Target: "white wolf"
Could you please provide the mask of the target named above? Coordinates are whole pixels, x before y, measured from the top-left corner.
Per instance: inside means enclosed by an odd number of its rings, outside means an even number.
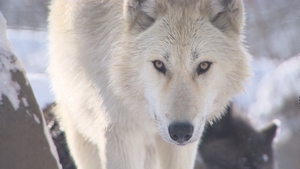
[[[202,134],[205,122],[220,116],[229,99],[234,95],[243,90],[243,83],[250,74],[249,57],[242,43],[243,11],[243,0],[89,0],[54,0],[50,8],[49,26],[50,51],[51,57],[49,69],[53,83],[53,88],[56,94],[57,109],[56,113],[61,120],[61,125],[65,130],[71,153],[79,169],[144,169],[193,169],[199,139]]]

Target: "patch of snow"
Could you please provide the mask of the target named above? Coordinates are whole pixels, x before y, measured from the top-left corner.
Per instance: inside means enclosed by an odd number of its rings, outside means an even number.
[[[27,99],[24,97],[22,97],[22,101],[25,107],[28,107],[29,105]]]
[[[3,95],[7,96],[13,106],[16,111],[19,107],[20,100],[18,98],[20,87],[20,85],[12,80],[11,73],[1,64],[6,64],[8,60],[4,59],[3,60],[3,55],[0,54],[0,64],[1,62],[0,69],[0,90],[0,101],[2,101],[2,95]]]
[[[27,109],[26,112],[31,118],[32,115],[31,114]]]
[[[6,50],[11,51],[12,49],[11,45],[7,39],[6,32],[6,21],[1,12],[0,10],[0,46]]]
[[[62,167],[59,161],[59,156],[57,150],[57,149],[50,134],[50,132],[47,126],[46,127],[46,122],[44,117],[42,113],[42,117],[43,125],[44,133],[49,144],[50,150],[52,154],[56,161],[57,165],[59,169],[62,169]]]
[[[0,103],[2,100],[2,95],[3,95],[7,96],[16,111],[19,107],[20,100],[18,98],[20,88],[19,84],[13,81],[11,76],[11,72],[14,72],[18,70],[20,71],[24,71],[22,64],[16,57],[12,52],[12,48],[11,45],[7,39],[6,32],[6,21],[3,16],[1,12],[0,13]]]
[[[40,119],[35,115],[37,114],[33,114],[33,117],[35,121],[39,124],[40,124]]]

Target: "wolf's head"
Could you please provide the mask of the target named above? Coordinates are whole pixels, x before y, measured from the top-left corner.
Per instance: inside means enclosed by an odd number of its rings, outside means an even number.
[[[125,0],[123,9],[124,23],[126,29],[124,37],[125,44],[118,60],[114,63],[119,75],[112,77],[116,93],[125,97],[129,100],[135,100],[135,104],[140,103],[138,107],[145,105],[152,116],[156,120],[161,136],[167,141],[179,145],[183,145],[198,140],[203,131],[205,121],[211,120],[220,115],[230,98],[243,90],[243,83],[250,74],[249,63],[249,57],[242,44],[243,10],[242,0]]]

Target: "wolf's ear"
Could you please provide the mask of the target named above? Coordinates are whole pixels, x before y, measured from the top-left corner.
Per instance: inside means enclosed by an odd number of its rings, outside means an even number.
[[[202,6],[206,12],[212,24],[220,30],[226,34],[230,36],[235,35],[239,35],[238,36],[242,33],[244,22],[244,13],[243,0],[204,0],[204,5],[202,5]]]
[[[260,133],[264,139],[267,143],[272,143],[273,140],[276,134],[276,132],[278,128],[280,125],[280,121],[276,120],[278,121],[274,121],[272,122],[260,131]]]
[[[137,31],[141,31],[146,29],[152,25],[155,21],[158,15],[158,12],[162,9],[159,9],[160,7],[158,0],[124,0],[123,13],[123,15],[129,29],[134,29]]]

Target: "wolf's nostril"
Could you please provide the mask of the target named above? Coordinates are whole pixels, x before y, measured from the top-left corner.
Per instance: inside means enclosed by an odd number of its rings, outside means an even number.
[[[175,141],[179,143],[182,143],[189,140],[192,137],[193,133],[193,126],[191,124],[187,123],[174,123],[169,126],[169,133],[171,138]]]
[[[189,134],[184,137],[184,141],[188,141],[192,136],[192,134]]]
[[[176,141],[180,138],[176,135],[171,135],[171,138],[175,141]]]

